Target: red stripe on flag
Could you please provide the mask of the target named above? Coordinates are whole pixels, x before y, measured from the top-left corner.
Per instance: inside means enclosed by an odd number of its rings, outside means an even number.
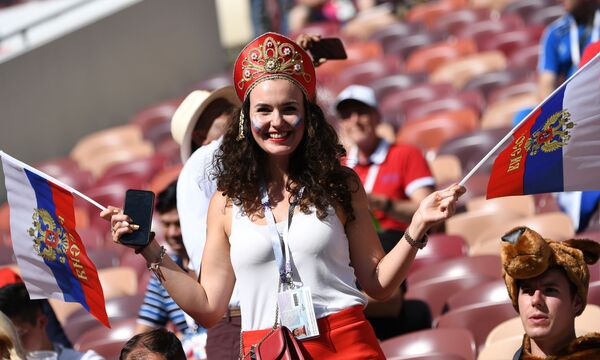
[[[523,195],[523,182],[525,170],[525,164],[527,156],[527,152],[525,145],[530,135],[531,129],[541,112],[541,108],[537,108],[539,109],[528,118],[514,133],[512,143],[499,154],[494,163],[488,184],[486,197],[489,199],[503,196],[518,195]]]
[[[66,253],[72,273],[78,280],[83,290],[86,301],[90,309],[90,313],[106,326],[110,327],[105,304],[103,292],[95,265],[90,260],[81,239],[76,230],[76,225],[73,200],[73,195],[68,191],[49,182],[55,206],[56,214],[59,218],[65,231],[68,235],[68,248]]]

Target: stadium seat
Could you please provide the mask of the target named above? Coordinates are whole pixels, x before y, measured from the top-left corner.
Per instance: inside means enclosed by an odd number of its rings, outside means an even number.
[[[476,355],[474,339],[472,335],[468,330],[459,328],[447,328],[443,329],[431,329],[419,331],[395,337],[384,341],[380,343],[382,349],[387,359],[447,359],[441,354],[456,355],[465,360],[475,360]]]
[[[398,58],[391,56],[385,56],[387,57],[375,58],[352,65],[346,67],[339,72],[336,81],[335,88],[338,92],[349,85],[356,84],[367,85],[376,80],[384,78],[399,71],[401,67],[401,63]]]
[[[427,75],[423,73],[415,73],[407,74],[401,73],[403,74],[396,74],[387,76],[383,78],[377,79],[370,83],[369,85],[375,93],[376,97],[380,103],[388,95],[393,92],[406,89],[425,82],[427,78]]]
[[[462,236],[453,235],[449,235],[441,233],[435,233],[428,236],[428,245],[423,249],[418,252],[409,271],[412,273],[418,270],[438,263],[442,261],[466,256],[468,247]]]
[[[532,14],[541,10],[549,6],[556,4],[555,0],[516,0],[507,4],[502,10],[502,14],[515,13],[519,14],[523,19],[528,19]]]
[[[523,19],[518,15],[514,14],[511,14],[500,17],[499,19],[489,19],[465,24],[463,27],[459,29],[455,35],[460,38],[469,38],[474,40],[479,48],[485,41],[495,34],[497,34],[514,29],[519,28],[523,26]]]
[[[131,124],[108,128],[107,129],[95,132],[88,135],[79,140],[70,153],[70,157],[76,161],[81,166],[81,161],[97,152],[98,150],[113,146],[127,145],[129,144],[142,142],[143,139],[142,132],[139,126]]]
[[[536,71],[539,56],[540,48],[539,44],[533,44],[513,51],[508,59],[508,66],[512,68],[521,68],[528,69],[531,71]]]
[[[468,306],[479,304],[500,303],[510,302],[510,301],[504,280],[500,279],[490,281],[476,287],[464,290],[449,297],[446,301],[447,310],[452,311]]]
[[[129,318],[131,319],[120,320],[111,324],[112,328],[107,328],[100,324],[99,323],[94,327],[81,334],[75,343],[74,348],[79,351],[96,350],[104,349],[105,344],[109,343],[113,343],[115,347],[120,343],[120,349],[128,339],[129,340],[135,334],[136,318]],[[114,359],[115,354],[112,350],[110,354],[100,354]],[[111,346],[110,349],[114,350]]]
[[[143,133],[145,133],[151,128],[161,123],[170,122],[172,116],[183,99],[173,99],[160,102],[139,111],[129,120],[130,123],[139,126]]]
[[[548,6],[538,10],[528,15],[525,20],[529,24],[547,26],[565,14],[565,10],[563,5],[557,4],[558,5]]]
[[[501,264],[499,255],[486,255],[488,256],[468,257],[463,257],[450,259],[442,261],[428,267],[420,269],[412,273],[407,279],[410,285],[425,281],[430,281],[436,279],[450,279],[475,276],[483,276],[492,280],[500,279],[501,275]]]
[[[492,91],[500,86],[530,78],[531,78],[531,72],[523,69],[518,69],[509,68],[502,70],[484,74],[479,77],[469,80],[465,85],[464,90],[478,90],[487,100]]]
[[[486,52],[482,52],[464,57],[444,64],[438,67],[430,76],[430,81],[434,83],[446,82],[451,83],[458,89],[463,89],[466,83],[470,80],[486,73],[505,69],[507,65],[507,60],[503,53],[499,51],[490,51]]]
[[[152,191],[156,194],[165,189],[172,181],[176,180],[180,173],[183,166],[184,165],[178,164],[163,169],[156,174],[154,176],[150,182],[148,190]]]
[[[112,247],[108,247],[92,249],[87,249],[87,254],[90,259],[98,270],[107,268],[116,267],[120,265],[120,259],[119,261],[120,254],[116,247],[119,245],[113,245]]]
[[[407,58],[405,67],[407,72],[424,72],[431,73],[442,64],[477,52],[476,44],[471,39],[456,39],[452,41],[446,41],[424,46],[413,51]]]
[[[457,136],[444,142],[438,150],[438,155],[447,154],[451,154],[457,156],[461,163],[461,167],[465,173],[470,171],[476,165],[492,150],[497,143],[509,133],[510,128],[497,128],[495,129],[484,129],[478,130]],[[486,161],[478,171],[481,173],[489,173],[493,164],[493,157]]]
[[[473,131],[478,127],[478,115],[473,109],[460,109],[458,110],[440,111],[406,122],[398,132],[397,141],[404,143],[411,143],[420,147],[426,151],[432,151],[434,154],[442,143],[453,137]]]
[[[378,30],[371,34],[369,39],[380,43],[382,48],[385,49],[394,39],[417,33],[423,31],[423,26],[417,23],[398,22]]]
[[[593,304],[599,306],[600,306],[600,280],[596,280],[592,282],[590,282],[590,283],[588,291],[588,304]],[[595,276],[596,279],[599,276]],[[592,277],[592,275],[589,276]],[[597,275],[597,270],[596,273]]]
[[[521,347],[523,339],[523,331],[521,327],[521,335],[514,336],[509,338],[506,338],[490,344],[484,344],[480,349],[478,356],[478,360],[491,360],[508,359],[512,359],[517,350]]]
[[[146,184],[150,182],[153,176],[165,167],[167,160],[165,156],[160,154],[154,154],[153,156],[135,159],[128,161],[115,164],[108,167],[102,175],[96,182],[96,186],[100,186],[122,180],[123,179],[133,179],[138,180],[141,184]]]
[[[463,27],[468,24],[492,18],[491,17],[491,12],[489,8],[479,8],[465,7],[445,13],[436,20],[432,25],[432,31],[437,32],[441,32],[451,34],[455,34]]]
[[[437,184],[454,182],[458,182],[461,180],[462,172],[460,161],[455,155],[449,154],[445,154],[443,155],[438,155],[433,159],[429,163],[431,171]]]
[[[516,96],[526,94],[531,94],[537,92],[537,82],[532,79],[525,79],[498,85],[490,91],[488,98],[488,102],[492,103]]]
[[[477,349],[482,348],[490,331],[500,323],[515,316],[515,310],[510,302],[505,302],[503,303],[485,303],[462,307],[444,314],[434,320],[434,327],[439,328],[464,328],[469,330],[473,335]]]
[[[479,49],[481,51],[495,51],[493,50],[501,51],[508,58],[517,50],[525,47],[538,44],[544,28],[543,26],[530,26],[522,28],[506,31],[492,35],[487,41],[480,44]]]
[[[481,119],[481,125],[482,129],[503,127],[504,128],[508,127],[512,127],[514,115],[519,111],[525,108],[530,108],[536,106],[539,100],[536,94],[532,93],[533,94],[525,94],[511,97],[489,104]]]
[[[382,98],[379,104],[379,108],[382,113],[394,113],[401,112],[404,114],[405,108],[427,102],[439,98],[449,96],[455,92],[455,90],[452,85],[447,83],[433,84],[425,82],[404,89],[391,91]]]
[[[462,0],[437,0],[439,1],[421,3],[414,6],[406,13],[405,18],[408,23],[423,23],[430,29],[432,29],[439,18],[451,11],[466,7],[468,1]]]
[[[404,113],[407,121],[411,121],[414,119],[423,117],[436,112],[454,110],[469,109],[474,110],[479,117],[485,107],[485,99],[478,90],[468,90],[457,93],[425,102],[421,103],[406,105],[404,107]]]
[[[436,278],[412,284],[409,276],[408,290],[405,296],[406,299],[417,299],[425,302],[429,307],[432,317],[434,318],[440,315],[444,312],[447,299],[452,296],[465,290],[480,286],[492,280],[493,278],[478,275],[476,276],[471,276],[451,278]]]
[[[390,42],[384,50],[385,54],[391,54],[399,57],[402,59],[407,59],[412,52],[418,49],[444,40],[444,36],[436,33],[420,32],[422,33],[416,33],[393,39]]]
[[[98,276],[104,292],[104,296],[106,300],[127,295],[132,296],[136,294],[138,290],[138,275],[135,270],[129,267],[122,266],[120,267],[106,268],[98,270]]]
[[[535,214],[535,201],[533,195],[522,195],[520,196],[515,196],[487,199],[483,196],[470,199],[466,204],[467,211],[479,211],[502,212],[513,212],[525,217],[531,216]]]
[[[507,226],[515,220],[521,219],[522,215],[516,212],[500,212],[492,210],[481,210],[477,211],[470,211],[457,214],[446,220],[446,233],[455,235],[459,235],[463,237],[471,249],[481,238],[482,234],[486,233],[491,228],[499,228],[509,230],[512,228]],[[505,233],[504,231],[501,235]]]

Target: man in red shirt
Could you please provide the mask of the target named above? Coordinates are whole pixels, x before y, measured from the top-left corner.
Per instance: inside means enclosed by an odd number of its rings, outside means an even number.
[[[401,237],[418,206],[419,202],[434,190],[434,179],[420,148],[407,144],[391,144],[377,135],[376,130],[381,121],[374,92],[371,88],[359,85],[350,85],[337,96],[336,106],[340,119],[341,130],[352,145],[344,164],[354,169],[359,176],[369,197],[371,209],[379,225],[379,234],[385,251],[390,250]]]

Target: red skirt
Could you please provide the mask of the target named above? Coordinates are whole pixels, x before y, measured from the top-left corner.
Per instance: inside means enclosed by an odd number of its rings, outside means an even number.
[[[362,305],[358,305],[343,310],[339,312],[317,320],[320,333],[319,337],[298,341],[305,358],[310,359],[344,360],[349,359],[385,359],[374,332],[369,322],[365,318]],[[252,345],[258,343],[271,329],[244,331],[242,335],[244,347],[244,354],[248,353]]]

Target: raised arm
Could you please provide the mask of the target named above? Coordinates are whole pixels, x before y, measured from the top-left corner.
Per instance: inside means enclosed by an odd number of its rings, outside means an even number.
[[[235,279],[229,255],[229,244],[225,228],[228,217],[225,210],[225,198],[218,192],[211,200],[209,207],[207,223],[208,223],[207,239],[202,260],[202,275],[199,282],[192,278],[167,256],[163,256],[161,261],[161,247],[156,241],[152,240],[149,245],[142,249],[141,254],[149,264],[160,263],[158,269],[155,273],[169,294],[181,309],[188,314],[204,327],[209,327],[215,324],[227,310],[227,306],[233,290]],[[131,221],[120,209],[110,207],[101,213],[102,217],[111,221],[112,235],[113,241],[118,242],[123,234],[132,232]]]
[[[353,206],[356,219],[346,224],[346,231],[349,241],[351,259],[358,281],[365,292],[374,299],[383,300],[390,296],[400,285],[405,278],[418,250],[409,244],[404,236],[386,256],[383,250],[371,221],[371,215],[368,209],[368,198],[362,186],[353,195]],[[456,199],[465,192],[464,188],[457,185],[452,185],[446,189],[434,192],[421,201],[406,232],[411,238],[418,240],[422,238],[430,228],[451,216],[455,212]]]

